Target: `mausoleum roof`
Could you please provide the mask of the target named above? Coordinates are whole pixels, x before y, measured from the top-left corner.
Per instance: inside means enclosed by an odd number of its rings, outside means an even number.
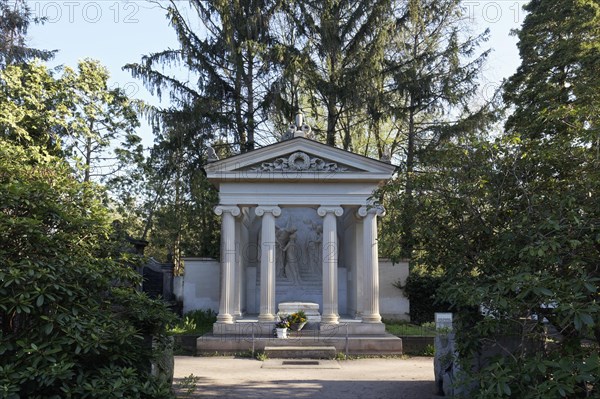
[[[391,178],[395,170],[395,166],[391,164],[327,145],[302,137],[296,137],[263,147],[252,151],[209,163],[205,168],[209,180],[217,184],[224,182],[270,182],[311,181],[320,183],[343,182],[363,182],[380,183]]]

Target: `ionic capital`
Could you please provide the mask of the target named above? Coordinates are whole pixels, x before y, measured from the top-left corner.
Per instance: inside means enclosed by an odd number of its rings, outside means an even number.
[[[322,206],[317,209],[318,216],[324,217],[327,213],[334,213],[334,215],[338,217],[342,216],[344,211],[342,207],[337,206]]]
[[[233,216],[236,217],[240,215],[241,213],[240,208],[237,206],[231,206],[219,205],[214,208],[214,210],[215,214],[219,216],[223,214],[224,213],[229,213]]]
[[[255,209],[255,214],[260,217],[264,215],[264,213],[272,213],[274,217],[277,217],[281,215],[281,208],[277,206],[257,206]]]
[[[356,213],[356,217],[363,218],[367,216],[367,214],[374,214],[381,217],[385,215],[385,208],[381,205],[372,205],[368,206],[361,206]]]

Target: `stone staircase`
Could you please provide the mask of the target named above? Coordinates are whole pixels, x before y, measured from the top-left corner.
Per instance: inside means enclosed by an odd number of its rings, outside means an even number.
[[[335,346],[265,346],[264,352],[267,358],[274,359],[334,359],[337,352]]]
[[[296,285],[285,277],[276,277],[276,287],[275,291],[276,297],[276,302],[305,301],[317,303],[322,307],[322,294],[323,290],[322,281],[322,276],[315,273],[310,273],[302,268],[301,267],[300,272],[301,281],[300,285]],[[256,286],[260,288],[260,268],[257,269],[257,279]]]

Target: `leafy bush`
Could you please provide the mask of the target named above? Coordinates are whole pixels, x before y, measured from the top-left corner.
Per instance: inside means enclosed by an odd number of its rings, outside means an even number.
[[[71,169],[62,161],[33,148],[26,149],[0,141],[0,265],[0,398],[47,398],[70,397],[103,398],[170,398],[170,381],[151,375],[151,363],[155,360],[156,352],[153,347],[166,345],[165,325],[172,318],[163,304],[152,300],[136,290],[141,278],[132,267],[140,260],[123,252],[114,242],[107,210],[102,204],[103,193],[95,185],[78,183],[72,176]]]
[[[200,309],[188,312],[170,329],[170,333],[179,335],[186,334],[204,334],[211,331],[213,325],[217,319],[217,313],[210,309]]]
[[[406,296],[410,302],[410,316],[411,322],[419,324],[434,321],[434,312],[447,312],[450,308],[450,304],[439,300],[438,291],[443,281],[443,277],[423,272],[413,272],[408,277],[405,285],[395,284],[398,288],[403,289]]]

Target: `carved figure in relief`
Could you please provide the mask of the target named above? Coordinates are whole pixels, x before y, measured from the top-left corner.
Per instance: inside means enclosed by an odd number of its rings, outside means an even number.
[[[322,271],[322,237],[323,229],[322,225],[309,220],[304,223],[310,226],[311,237],[308,239],[307,246],[308,264],[310,273],[319,274],[319,276]]]
[[[296,228],[291,226],[291,220],[288,220],[287,227],[283,228],[276,227],[277,254],[276,255],[276,276],[288,278],[287,262],[286,260],[287,256],[286,252],[290,238],[290,235],[295,233],[297,230]]]
[[[296,240],[297,236],[295,231],[289,235],[288,243],[283,247],[284,257],[284,271],[286,276],[293,284],[298,285],[302,282],[300,274],[299,265],[299,257],[298,246]]]

